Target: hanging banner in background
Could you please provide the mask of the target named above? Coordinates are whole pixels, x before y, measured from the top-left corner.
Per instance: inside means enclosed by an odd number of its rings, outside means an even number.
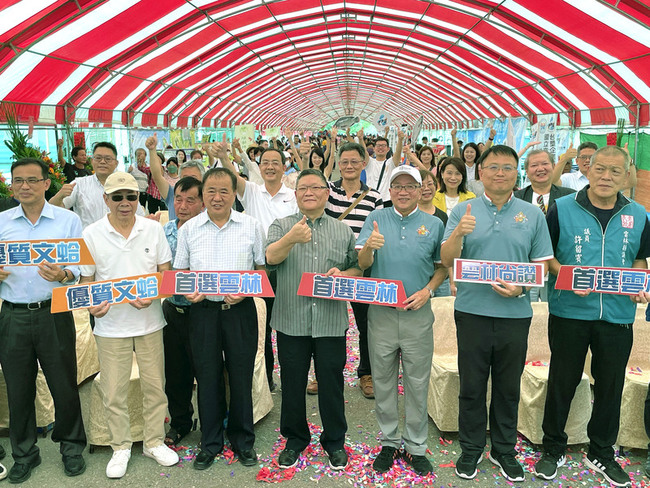
[[[169,137],[171,144],[174,148],[196,148],[197,144],[196,137],[196,129],[174,129],[169,131]],[[160,139],[160,133],[159,135],[159,141]]]
[[[636,295],[641,291],[650,292],[650,270],[635,268],[613,268],[582,266],[568,266],[562,265],[556,281],[555,288],[560,290],[587,291],[601,293],[627,295]]]
[[[520,286],[537,287],[544,287],[544,263],[494,262],[490,261],[463,259],[454,259],[454,281],[463,282],[484,283],[486,284],[497,283],[497,277],[505,282]]]
[[[360,277],[338,276],[328,276],[312,273],[303,273],[300,282],[297,294],[303,296],[381,305],[397,307],[401,306],[407,297],[401,281]]]
[[[51,312],[56,313],[86,308],[99,305],[105,301],[111,304],[116,304],[133,302],[138,298],[150,300],[160,298],[159,288],[161,273],[154,273],[103,281],[86,283],[63,287],[53,288]]]
[[[411,143],[413,147],[413,150],[415,150],[415,144],[419,143],[419,138],[421,131],[423,123],[423,116],[420,116],[416,122],[415,123],[412,130],[411,137]]]
[[[31,266],[40,264],[73,265],[93,265],[94,261],[83,238],[69,239],[6,241],[0,242],[0,266]]]
[[[148,152],[145,143],[147,138],[152,136],[157,135],[158,141],[157,149],[162,152],[170,143],[170,130],[165,130],[133,129],[129,131],[130,141],[130,150],[129,159],[135,161],[135,151],[139,148],[143,148],[147,153],[147,161],[148,159]],[[174,146],[174,148],[185,147],[187,146]]]
[[[386,113],[387,112],[379,111],[374,117],[372,121],[373,124],[379,134],[383,135],[385,128],[391,126],[391,119],[390,114]]]
[[[280,138],[281,134],[281,128],[279,127],[271,127],[273,128],[268,128],[264,131],[264,135],[267,140],[269,140],[273,138],[273,137],[278,138]]]
[[[241,271],[164,271],[160,293],[169,294],[191,294],[197,291],[202,294],[209,295],[231,295],[246,296],[273,297],[274,295],[270,282],[265,271],[254,270]]]
[[[538,122],[531,127],[531,141],[540,141],[541,145],[535,148],[538,149],[542,149],[548,151],[550,154],[555,155],[557,150],[556,145],[556,126],[557,114],[553,114],[549,115],[542,115],[538,116]]]
[[[78,146],[81,147],[86,148],[86,145],[85,136],[84,132],[74,132],[73,135],[73,140],[74,146]]]
[[[234,131],[234,137],[238,139],[243,151],[246,151],[250,147],[256,145],[255,140],[255,126],[250,124],[244,125],[235,126]]]

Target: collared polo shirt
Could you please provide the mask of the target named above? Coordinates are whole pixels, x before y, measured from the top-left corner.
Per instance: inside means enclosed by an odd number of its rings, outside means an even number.
[[[585,187],[589,182],[588,178],[579,171],[569,173],[565,173],[561,175],[561,181],[563,187],[570,188],[578,191]]]
[[[246,182],[244,193],[240,200],[247,214],[259,220],[264,230],[265,234],[268,233],[268,229],[274,220],[295,214],[298,210],[294,191],[290,189],[283,183],[277,193],[272,196],[267,190],[265,185],[260,185],[250,182]]]
[[[161,225],[157,222],[140,216],[136,216],[134,225],[127,239],[116,230],[106,216],[87,227],[83,232],[84,239],[95,262],[94,265],[81,266],[81,275],[86,276],[94,276],[94,281],[101,281],[153,273],[157,272],[158,266],[170,262],[172,257],[170,248]],[[101,337],[123,338],[146,335],[163,328],[165,324],[160,299],[155,299],[149,307],[139,310],[127,303],[112,305],[105,316],[95,319],[94,334]]]
[[[98,221],[103,217],[109,213],[109,209],[104,200],[104,187],[95,174],[78,178],[74,180],[75,185],[70,196],[63,198],[63,204],[67,209],[74,208],[74,212],[80,217],[82,225],[84,229],[93,223]],[[144,209],[138,204],[136,215],[144,216]]]
[[[39,218],[34,224],[25,216],[22,205],[10,209],[0,213],[0,241],[8,241],[46,239],[80,238],[82,234],[81,222],[78,216],[72,212],[49,204],[45,202]],[[28,303],[46,300],[51,298],[53,288],[61,286],[59,282],[50,282],[44,279],[39,275],[37,266],[12,266],[5,269],[11,272],[5,281],[0,281],[0,298],[15,303]],[[72,272],[75,277],[79,276],[79,266],[63,266]]]
[[[479,198],[460,203],[451,212],[445,231],[443,242],[447,240],[466,211],[467,205],[471,203],[471,213],[476,219],[476,226],[473,232],[464,237],[463,249],[460,257],[464,259],[478,259],[490,261],[531,262],[545,261],[553,258],[553,250],[544,215],[539,208],[512,195],[499,211],[488,196],[484,194]],[[503,297],[493,290],[490,284],[458,282],[455,309],[462,312],[491,317],[523,318],[532,317],[532,310],[528,294],[522,297]]]
[[[369,214],[373,211],[384,206],[380,194],[375,190],[369,188],[365,183],[361,183],[361,188],[349,198],[342,186],[342,178],[335,182],[329,182],[329,195],[325,210],[328,215],[334,218],[338,219],[364,191],[369,190],[368,192],[342,221],[348,225],[352,230],[357,239],[364,222]]]
[[[379,231],[384,237],[384,247],[375,251],[373,264],[371,268],[371,277],[397,280],[401,280],[404,286],[407,297],[424,288],[429,282],[435,271],[435,263],[440,261],[440,247],[444,231],[444,227],[440,219],[417,208],[407,216],[403,216],[393,207],[373,211],[368,217],[365,222],[356,244],[358,250],[364,246],[374,228],[374,222],[377,222]]]
[[[198,271],[239,271],[254,270],[256,265],[265,265],[265,240],[264,231],[260,222],[250,216],[231,210],[229,220],[220,228],[211,220],[207,211],[202,212],[185,223],[178,231],[178,240],[174,265],[174,269],[188,269]],[[209,295],[205,298],[212,301],[223,301],[225,296],[217,295]]]
[[[333,337],[343,337],[348,327],[348,318],[346,302],[338,300],[298,296],[297,291],[303,272],[318,273],[325,273],[333,267],[343,270],[358,266],[354,235],[348,225],[324,214],[313,221],[308,218],[307,225],[312,229],[312,237],[309,243],[299,243],[293,246],[286,259],[277,265],[267,265],[268,270],[277,270],[277,287],[271,322],[271,328],[290,336]],[[276,221],[269,228],[268,245],[278,241],[304,216],[300,212]]]

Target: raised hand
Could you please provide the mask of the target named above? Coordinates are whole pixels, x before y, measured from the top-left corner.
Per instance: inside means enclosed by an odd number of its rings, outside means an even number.
[[[372,250],[376,250],[381,249],[384,245],[385,240],[383,235],[379,231],[377,221],[373,221],[373,230],[367,240],[365,245]]]
[[[312,236],[312,232],[310,228],[307,224],[307,217],[303,216],[302,220],[296,223],[290,230],[287,234],[288,239],[295,244],[302,243],[306,243],[310,241]]]
[[[473,232],[476,225],[476,219],[471,213],[471,204],[468,204],[465,213],[457,225],[456,230],[463,236],[467,235]]]
[[[145,142],[145,146],[151,151],[155,151],[157,147],[158,143],[158,138],[157,133],[154,133],[154,135],[147,138]]]
[[[451,136],[454,137],[455,137],[457,133],[457,129],[455,128],[451,130]]]
[[[573,142],[571,142],[571,143],[564,155],[565,159],[573,159],[577,157],[577,151],[573,146]]]

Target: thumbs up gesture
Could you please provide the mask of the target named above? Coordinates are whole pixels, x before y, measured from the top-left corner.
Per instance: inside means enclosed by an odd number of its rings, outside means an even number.
[[[379,231],[377,221],[373,221],[373,230],[366,242],[366,246],[373,250],[381,249],[383,246],[385,241],[383,235]]]
[[[287,235],[290,242],[294,244],[301,243],[306,243],[310,241],[312,236],[312,232],[310,228],[307,224],[307,217],[303,216],[302,220],[296,223],[290,230]]]
[[[154,151],[156,150],[158,144],[158,140],[157,133],[154,133],[154,136],[151,136],[146,139],[145,144],[145,145],[149,150]]]
[[[465,214],[461,218],[456,228],[460,235],[464,236],[472,233],[476,225],[476,219],[471,213],[471,204],[468,203]]]
[[[576,156],[577,158],[577,150],[573,147],[573,143],[571,141],[571,143],[565,154],[565,158],[570,159],[574,159]]]

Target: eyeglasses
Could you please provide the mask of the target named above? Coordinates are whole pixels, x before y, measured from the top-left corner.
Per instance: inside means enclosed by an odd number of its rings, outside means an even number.
[[[591,158],[591,156],[589,155],[581,155],[583,156],[579,156],[575,159],[590,160]]]
[[[400,192],[404,190],[405,190],[410,193],[416,191],[419,187],[420,189],[420,185],[410,184],[406,184],[408,185],[391,185],[390,188],[395,191]]]
[[[327,186],[309,186],[305,187],[298,187],[296,190],[297,193],[305,193],[309,190],[314,193],[318,191],[319,190],[324,190],[330,188]]]
[[[279,167],[283,165],[282,164],[281,162],[273,161],[261,161],[260,164],[260,166],[275,166]]]
[[[94,155],[93,158],[94,161],[101,162],[102,160],[108,163],[112,163],[111,162],[116,160],[117,159],[111,156],[108,156]]]
[[[500,171],[502,171],[505,173],[510,173],[517,170],[515,169],[518,169],[514,166],[508,165],[502,166],[494,165],[490,165],[488,166],[483,167],[483,170],[492,173],[496,173]]]
[[[354,160],[346,161],[348,160],[344,161],[339,161],[339,166],[341,167],[354,166],[358,166],[364,162],[360,160]]]
[[[122,195],[124,194],[114,194],[110,196],[111,200],[115,202],[120,202],[125,199],[126,197],[127,201],[133,202],[138,200],[139,196],[134,194]]]
[[[24,178],[14,178],[12,181],[12,185],[18,187],[18,188],[22,187],[26,182],[28,186],[32,187],[36,186],[39,182],[45,181],[45,178],[40,179],[34,178],[22,179]]]

